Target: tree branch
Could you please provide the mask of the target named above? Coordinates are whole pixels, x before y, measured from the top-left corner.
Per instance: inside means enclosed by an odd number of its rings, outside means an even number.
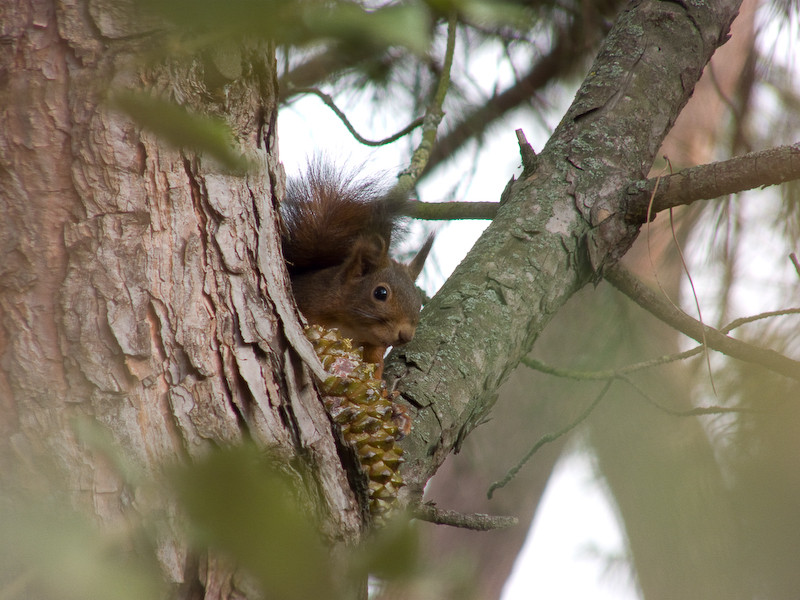
[[[496,516],[479,513],[468,514],[460,513],[456,511],[440,509],[431,503],[424,503],[418,505],[412,512],[414,518],[437,524],[447,525],[477,531],[486,531],[509,528],[517,525],[519,521],[516,517],[506,516]]]
[[[629,374],[685,359],[695,356],[703,351],[703,346],[699,345],[686,351],[659,356],[652,359],[635,363],[612,369],[589,371],[558,367],[544,363],[530,356],[523,358],[521,362],[532,369],[558,377],[581,381],[588,380],[604,380],[615,377],[626,379]],[[720,329],[720,333],[728,333],[732,330],[748,323],[763,319],[794,314],[800,314],[800,308],[776,310],[736,319],[724,327]]]
[[[478,138],[496,121],[512,110],[525,103],[530,102],[536,92],[542,89],[555,78],[561,76],[581,63],[581,58],[593,49],[574,41],[582,38],[581,30],[585,26],[579,18],[566,31],[561,31],[551,51],[539,59],[528,72],[512,86],[489,99],[485,103],[468,114],[441,136],[432,152],[425,173],[430,172],[441,163],[453,156],[467,141]]]
[[[752,153],[726,160],[688,168],[666,177],[645,179],[630,185],[629,192],[632,196],[628,202],[626,216],[628,222],[640,224],[645,222],[648,208],[652,198],[651,214],[697,201],[714,199],[726,195],[760,187],[766,187],[800,179],[800,143]],[[493,219],[499,207],[500,202],[457,202],[437,203],[417,202],[410,205],[407,216],[428,220]]]
[[[590,414],[599,404],[606,395],[612,384],[615,378],[609,378],[601,390],[590,405],[586,407],[578,417],[558,431],[552,432],[545,435],[540,438],[514,467],[512,467],[502,479],[491,484],[487,492],[487,497],[491,499],[495,491],[511,482],[522,468],[533,456],[542,447],[546,444],[553,442],[570,432],[587,419]]]
[[[800,143],[747,154],[727,160],[685,169],[669,176],[660,178],[655,196],[653,194],[657,179],[653,178],[633,185],[631,191],[633,195],[627,206],[627,220],[636,223],[644,223],[652,197],[651,215],[680,205],[687,205],[699,200],[708,200],[754,188],[775,185],[800,178]]]
[[[697,341],[702,341],[705,331],[705,340],[709,347],[734,358],[759,365],[793,379],[800,381],[800,362],[789,358],[773,350],[760,348],[751,344],[729,337],[717,329],[704,325],[697,320],[682,312],[645,285],[632,274],[620,265],[616,265],[606,270],[605,277],[613,286],[659,319]]]
[[[343,111],[337,107],[332,97],[317,88],[298,88],[291,90],[296,93],[303,93],[316,95],[332,110],[341,121],[353,137],[360,143],[367,146],[375,147],[389,144],[405,136],[418,127],[423,124],[424,118],[420,117],[414,120],[408,125],[396,133],[384,139],[375,141],[366,139],[357,132]]]
[[[412,190],[429,161],[431,152],[435,142],[439,125],[444,116],[443,105],[447,92],[450,86],[450,72],[453,61],[457,28],[457,14],[454,9],[449,16],[448,23],[446,49],[442,69],[434,96],[429,105],[424,118],[422,139],[412,156],[409,166],[399,174],[395,190],[401,193],[406,193]]]
[[[652,215],[668,209],[693,203],[699,200],[708,200],[760,187],[766,187],[800,179],[800,143],[748,153],[731,159],[688,168],[662,178],[653,177],[632,184],[629,189],[632,197],[628,202],[626,217],[628,222],[640,224],[646,222],[648,205]],[[438,221],[466,219],[494,219],[500,202],[415,202],[409,205],[406,216],[431,221]]]
[[[492,220],[496,214],[499,204],[498,202],[427,202],[415,201],[407,204],[405,215],[413,218],[427,220]]]
[[[680,417],[686,417],[716,415],[736,413],[749,413],[758,412],[754,409],[748,408],[717,406],[702,406],[684,410],[675,410],[663,405],[650,396],[647,392],[632,379],[627,376],[621,376],[619,379],[625,382],[655,408],[671,416]]]
[[[405,457],[403,499],[416,501],[431,475],[460,440],[482,422],[496,398],[496,390],[532,346],[547,323],[572,295],[625,253],[636,236],[639,227],[624,222],[626,186],[651,164],[665,135],[689,97],[700,74],[716,48],[724,41],[741,0],[720,0],[712,5],[701,3],[682,4],[643,0],[622,11],[573,103],[542,150],[535,173],[510,184],[496,216],[436,296],[427,303],[414,339],[391,354],[384,372],[389,383],[416,411],[413,430],[403,442]],[[680,77],[665,77],[665,73],[681,73]]]
[[[621,378],[627,374],[673,362],[697,355],[702,351],[702,345],[684,352],[661,356],[651,360],[629,365],[615,369],[609,369],[589,371],[558,367],[547,364],[532,357],[524,357],[521,362],[528,367],[540,372],[558,377],[580,381],[605,380],[617,377]]]
[[[364,53],[360,53],[356,56],[343,52],[337,47],[310,57],[304,62],[282,75],[279,82],[280,103],[285,103],[301,89],[314,86],[324,80],[328,79],[346,69],[351,68],[369,57]]]
[[[529,357],[522,360],[523,364],[537,371],[559,377],[577,380],[603,380],[610,381],[616,379],[623,381],[632,387],[651,404],[660,410],[673,416],[692,416],[718,414],[737,412],[753,412],[748,409],[715,406],[697,407],[687,410],[680,411],[671,409],[661,404],[651,397],[627,375],[629,373],[689,357],[700,353],[702,345],[688,351],[664,356],[648,361],[616,369],[593,371],[584,371],[555,367]]]

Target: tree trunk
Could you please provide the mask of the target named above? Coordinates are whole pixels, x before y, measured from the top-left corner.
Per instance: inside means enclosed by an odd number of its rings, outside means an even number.
[[[38,456],[54,460],[65,474],[69,489],[106,523],[121,520],[128,509],[124,486],[118,475],[74,436],[73,419],[87,416],[106,424],[126,454],[150,472],[177,460],[199,457],[213,446],[234,444],[247,435],[289,465],[311,469],[322,531],[332,540],[351,539],[361,531],[361,511],[339,460],[328,420],[298,353],[311,351],[299,329],[279,249],[275,208],[284,180],[276,149],[276,88],[274,47],[243,44],[238,63],[239,73],[215,89],[204,76],[204,62],[188,59],[149,69],[139,68],[136,60],[159,39],[125,4],[48,1],[34,4],[19,0],[3,6],[0,172],[2,271],[0,278],[0,401],[0,468],[5,473]],[[245,177],[231,176],[211,160],[166,145],[102,103],[107,88],[148,88],[195,110],[225,115],[237,136],[236,142],[259,165]],[[200,572],[206,599],[234,594],[229,572],[211,562],[200,570],[181,541],[162,543],[159,557],[171,581],[192,584]]]

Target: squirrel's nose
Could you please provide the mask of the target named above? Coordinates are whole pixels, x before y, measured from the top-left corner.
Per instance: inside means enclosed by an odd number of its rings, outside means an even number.
[[[415,327],[411,326],[402,327],[398,330],[397,335],[397,345],[407,344],[413,338],[415,331]]]

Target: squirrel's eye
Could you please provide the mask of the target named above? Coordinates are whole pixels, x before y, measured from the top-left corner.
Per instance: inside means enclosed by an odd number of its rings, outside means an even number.
[[[382,286],[377,286],[373,291],[373,297],[377,300],[382,301],[386,301],[388,297],[389,293],[386,287]]]

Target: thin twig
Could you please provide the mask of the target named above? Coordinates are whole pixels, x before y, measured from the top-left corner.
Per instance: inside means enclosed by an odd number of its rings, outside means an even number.
[[[443,510],[430,503],[419,504],[412,512],[414,517],[428,522],[477,531],[486,531],[504,529],[517,525],[519,522],[518,518],[509,516],[497,516],[478,513],[466,514],[450,510]]]
[[[713,393],[716,397],[717,392],[714,380],[705,332],[706,327],[703,320],[701,308],[694,282],[675,232],[673,213],[673,209],[669,208],[670,225],[673,241],[678,252],[680,260],[689,282],[696,307],[698,315],[698,319],[701,325],[701,332],[702,336],[701,343],[704,351],[709,379]]]
[[[638,370],[682,359],[698,354],[704,349],[704,344],[688,351],[660,357],[613,370],[585,371],[553,367],[530,357],[522,358],[523,364],[540,371],[557,376],[580,380],[605,380],[606,384],[590,406],[574,421],[558,431],[542,436],[519,462],[500,480],[491,485],[487,494],[490,500],[495,490],[508,484],[535,453],[543,446],[560,438],[584,421],[604,397],[613,382],[619,379],[631,386],[651,404],[660,410],[673,416],[686,417],[735,413],[754,412],[750,409],[716,406],[706,406],[683,410],[674,410],[660,404],[627,375]],[[669,321],[660,316],[669,309],[678,313],[698,326],[705,328],[709,341],[707,346],[725,352],[719,348],[731,342],[735,350],[725,353],[743,360],[749,360],[796,379],[800,379],[800,363],[773,351],[761,349],[728,337],[724,334],[747,323],[762,319],[791,314],[800,314],[800,307],[767,312],[734,320],[720,331],[704,326],[648,290],[649,296],[647,303],[656,298],[657,310],[654,314],[669,324],[696,339],[703,337],[696,333],[692,335],[679,326],[675,320]],[[617,280],[611,284],[649,310],[647,306],[625,290],[633,287],[627,278],[633,276],[607,272],[605,277]],[[724,344],[720,344],[718,337],[728,341]],[[748,353],[753,356],[741,358]],[[641,300],[642,294],[637,294]]]
[[[652,253],[651,236],[651,224],[654,217],[653,212],[654,201],[661,181],[670,165],[668,157],[664,156],[667,164],[659,175],[655,179],[655,183],[647,205],[646,220],[646,243],[647,251],[651,272],[659,289],[670,304],[678,310],[678,306],[672,300],[659,279],[658,273]]]
[[[709,347],[737,359],[760,365],[770,370],[796,380],[800,381],[800,362],[792,359],[773,350],[761,348],[725,335],[722,331],[706,326],[665,301],[628,271],[618,264],[606,270],[604,276],[613,286],[633,300],[643,308],[669,325],[701,343],[704,337]]]
[[[703,346],[698,346],[693,349],[678,353],[660,356],[650,360],[632,364],[615,369],[610,369],[591,371],[585,371],[552,366],[530,357],[523,358],[521,362],[527,366],[541,372],[559,377],[581,381],[594,380],[606,380],[610,378],[618,377],[677,361],[697,355],[702,351]]]
[[[629,377],[628,373],[645,367],[645,362],[615,370],[591,371],[579,371],[552,367],[534,359],[526,358],[522,362],[528,366],[542,372],[556,376],[579,380],[605,380],[610,382],[616,379],[623,381],[632,387],[649,403],[658,409],[672,416],[685,417],[733,413],[756,412],[751,409],[724,407],[718,405],[697,407],[686,410],[676,410],[668,408],[654,399],[633,380]],[[678,360],[680,356],[700,354],[704,346],[699,346],[689,351],[673,355],[666,355],[647,363],[656,363],[659,359]]]
[[[758,412],[753,409],[730,407],[725,407],[716,405],[696,407],[686,410],[677,410],[666,407],[653,398],[632,379],[624,375],[618,378],[629,385],[645,399],[649,403],[656,408],[661,411],[672,416],[681,417],[686,417],[712,415],[735,413],[747,413]]]
[[[457,11],[451,11],[448,23],[448,35],[444,61],[436,91],[424,117],[422,139],[413,154],[408,168],[400,173],[395,191],[402,195],[409,193],[414,187],[427,164],[436,138],[438,127],[444,115],[442,108],[450,83],[450,72],[453,60],[457,25]]]
[[[354,138],[361,144],[374,147],[386,145],[391,143],[405,136],[424,123],[424,117],[417,118],[404,128],[396,133],[384,139],[375,141],[366,139],[357,132],[343,111],[337,107],[332,97],[317,88],[309,87],[307,88],[296,88],[291,91],[298,93],[306,93],[315,95],[321,99],[336,115],[342,122]]]
[[[487,496],[490,500],[493,495],[494,491],[510,483],[522,468],[538,450],[546,444],[553,442],[570,432],[587,418],[605,396],[614,380],[614,378],[610,378],[592,403],[573,421],[560,430],[542,436],[516,465],[510,469],[502,479],[491,484],[487,492]]]
[[[537,101],[537,94],[554,79],[573,69],[587,53],[587,48],[582,44],[576,44],[574,40],[582,38],[581,19],[575,19],[567,29],[558,28],[554,42],[548,53],[539,57],[528,72],[517,82],[489,98],[472,111],[458,117],[448,130],[439,137],[438,142],[432,153],[428,166],[428,173],[454,154],[470,140],[481,136],[486,129],[505,115],[519,107]],[[535,118],[539,119],[545,130],[551,129],[552,125],[545,123],[539,111],[534,111]]]
[[[588,371],[557,367],[542,362],[537,359],[530,357],[522,357],[521,362],[528,367],[540,372],[558,377],[580,381],[601,380],[606,380],[614,378],[617,374],[616,370],[607,369],[609,370]]]
[[[646,216],[647,247],[649,260],[653,276],[664,297],[676,310],[681,310],[670,297],[660,281],[652,254],[650,238],[653,205],[660,182],[668,168],[671,172],[672,166],[668,157],[664,156],[666,163],[663,171],[657,177],[648,204]],[[673,241],[676,248],[683,268],[688,278],[697,310],[700,323],[703,324],[701,308],[693,280],[676,235],[672,208],[669,209],[670,227]],[[705,355],[710,382],[716,396],[716,388],[712,373],[710,358],[705,338],[704,328],[701,328],[702,336],[701,344]]]
[[[800,276],[800,263],[795,253],[793,251],[789,256],[799,276]]]
[[[604,380],[614,377],[621,378],[632,373],[689,358],[701,353],[705,347],[701,344],[685,351],[664,355],[647,360],[612,369],[588,371],[565,368],[549,365],[531,357],[524,357],[521,362],[531,368],[541,372],[559,377],[577,380]],[[763,319],[794,314],[800,314],[800,308],[791,308],[774,311],[770,311],[746,317],[736,319],[721,329],[720,332],[727,333],[745,324]]]
[[[800,308],[789,308],[773,311],[769,311],[746,317],[738,318],[732,321],[727,325],[720,329],[720,332],[727,333],[745,324],[764,319],[769,318],[794,314],[800,314]]]
[[[724,91],[716,73],[715,62],[712,61],[708,63],[708,69],[711,81],[715,90],[720,98],[730,111],[736,118],[737,121],[741,122],[742,118],[742,112],[740,107],[736,105],[730,97]]]

